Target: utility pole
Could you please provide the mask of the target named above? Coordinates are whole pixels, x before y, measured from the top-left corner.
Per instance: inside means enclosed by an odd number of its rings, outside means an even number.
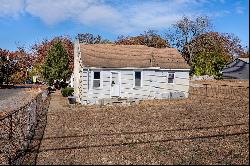
[[[7,84],[7,89],[8,87],[8,76],[9,64],[9,56],[7,56],[7,76],[6,80]]]

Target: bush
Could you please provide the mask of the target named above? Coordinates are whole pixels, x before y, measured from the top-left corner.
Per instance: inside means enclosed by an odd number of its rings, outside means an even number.
[[[66,88],[68,85],[68,83],[64,82],[60,82],[60,84],[59,84],[61,88]]]
[[[61,92],[62,96],[66,97],[71,96],[73,96],[74,89],[70,87],[66,87],[66,88],[61,89]]]

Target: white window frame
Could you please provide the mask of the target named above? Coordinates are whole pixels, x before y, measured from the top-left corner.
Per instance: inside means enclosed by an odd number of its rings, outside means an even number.
[[[91,76],[92,77],[91,81],[92,79],[91,84],[92,84],[91,88],[94,89],[102,89],[103,88],[103,84],[102,81],[103,83],[102,75],[103,75],[102,71],[97,70],[93,70],[95,71],[92,71]],[[100,72],[100,79],[94,79],[94,72]],[[98,87],[94,87],[94,80],[100,80],[100,86]]]
[[[167,83],[170,84],[174,84],[175,83],[175,72],[168,72],[167,79]],[[169,82],[169,75],[172,74],[174,75],[173,78],[173,82],[171,82],[173,83]]]
[[[142,88],[143,86],[143,71],[139,70],[134,70],[133,75],[133,88]],[[141,74],[141,79],[140,86],[135,86],[135,74],[136,72],[140,72]]]

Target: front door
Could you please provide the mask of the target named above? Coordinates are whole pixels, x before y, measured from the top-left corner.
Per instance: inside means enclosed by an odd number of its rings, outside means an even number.
[[[111,72],[111,97],[119,97],[120,95],[120,86],[119,77],[119,73],[117,72]]]

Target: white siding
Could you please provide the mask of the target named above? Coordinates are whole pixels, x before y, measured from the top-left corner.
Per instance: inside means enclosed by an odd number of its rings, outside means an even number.
[[[176,92],[183,92],[186,98],[188,96],[189,84],[189,71],[160,70],[150,69],[139,70],[125,69],[111,69],[113,70],[105,69],[101,69],[97,70],[89,69],[89,90],[88,87],[88,71],[85,67],[80,75],[80,89],[80,93],[81,103],[84,104],[88,103],[93,104],[98,103],[99,100],[105,98],[111,98],[110,92],[111,90],[111,72],[120,72],[120,97],[123,98],[149,99],[160,99],[169,97],[171,92],[176,95]],[[93,88],[93,71],[101,71],[101,86],[97,88]],[[142,71],[142,87],[134,87],[134,71]],[[175,78],[173,84],[169,84],[167,77],[169,72],[175,72]]]

